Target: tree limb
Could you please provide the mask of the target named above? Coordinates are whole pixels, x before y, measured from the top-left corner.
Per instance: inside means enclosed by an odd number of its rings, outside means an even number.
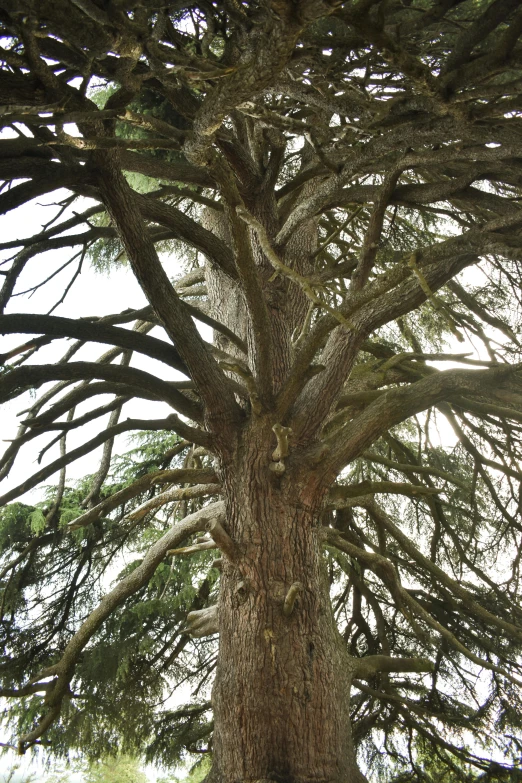
[[[103,597],[97,608],[93,610],[67,644],[59,662],[53,668],[54,679],[45,700],[46,712],[34,729],[19,740],[19,751],[23,753],[36,742],[60,714],[62,702],[68,691],[70,682],[73,676],[76,663],[82,651],[101,625],[112,613],[116,608],[148,582],[158,566],[163,561],[168,550],[175,547],[189,536],[204,529],[210,519],[222,519],[224,515],[224,503],[216,502],[190,515],[175,525],[151,547],[138,567]],[[48,677],[43,672],[39,677]]]

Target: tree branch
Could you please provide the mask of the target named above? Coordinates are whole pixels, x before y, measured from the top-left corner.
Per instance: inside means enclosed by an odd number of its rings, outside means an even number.
[[[135,274],[150,302],[161,319],[167,332],[176,345],[195,383],[201,397],[206,403],[209,424],[216,417],[234,422],[240,417],[240,409],[227,385],[225,376],[204,344],[195,326],[169,281],[162,267],[153,244],[145,233],[136,198],[119,170],[117,158],[113,152],[94,152],[99,167],[99,188],[105,203],[116,224]]]
[[[41,334],[50,335],[60,338],[66,337],[112,345],[136,351],[164,363],[182,373],[188,375],[188,370],[175,348],[167,343],[154,337],[108,325],[97,323],[92,321],[78,320],[54,316],[30,314],[18,314],[0,315],[0,334]]]
[[[222,489],[221,484],[212,484],[208,483],[186,487],[169,489],[151,498],[130,512],[126,517],[132,521],[139,521],[150,512],[167,504],[176,501],[187,500],[215,495],[221,493]]]
[[[496,389],[521,370],[519,365],[512,366],[501,365],[487,370],[452,370],[442,371],[416,382],[405,388],[386,391],[376,400],[368,405],[362,412],[351,421],[340,428],[338,432],[327,440],[331,450],[325,461],[325,467],[339,469],[357,456],[370,445],[386,430],[411,416],[455,395],[467,393],[480,395]]]
[[[434,664],[429,660],[422,658],[395,658],[385,655],[370,655],[359,659],[352,659],[355,665],[354,677],[362,679],[369,680],[378,673],[383,672],[413,672],[417,673],[430,672],[434,671]]]
[[[397,607],[414,628],[416,633],[424,643],[432,645],[431,639],[420,630],[413,621],[412,615],[416,615],[437,632],[456,650],[480,667],[496,672],[502,675],[519,688],[522,683],[502,666],[498,666],[480,657],[467,648],[455,635],[439,622],[417,601],[413,597],[401,584],[396,569],[386,557],[376,553],[371,553],[349,542],[330,528],[323,528],[325,536],[330,544],[346,553],[376,573],[386,586],[394,599]]]
[[[41,483],[66,465],[85,455],[115,436],[135,429],[144,430],[171,430],[177,432],[183,437],[190,436],[186,439],[207,447],[209,446],[209,437],[203,432],[190,427],[182,422],[177,416],[171,415],[165,419],[155,420],[147,420],[129,419],[103,431],[90,440],[51,463],[17,486],[0,497],[0,505],[4,505]]]
[[[204,529],[210,519],[224,519],[224,503],[216,502],[190,515],[175,525],[151,547],[138,567],[104,596],[98,606],[90,614],[68,643],[59,662],[53,668],[54,680],[45,700],[47,711],[33,730],[20,739],[19,749],[22,754],[41,736],[60,714],[62,702],[68,691],[70,682],[73,676],[76,663],[82,651],[101,625],[113,612],[116,608],[148,582],[158,566],[164,559],[167,551],[177,546],[189,536]],[[38,676],[44,678],[50,675],[43,672]]]

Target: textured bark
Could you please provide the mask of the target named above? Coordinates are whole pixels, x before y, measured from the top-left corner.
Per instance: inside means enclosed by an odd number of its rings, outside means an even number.
[[[282,475],[273,472],[277,440],[273,429],[281,426],[272,412],[259,416],[253,415],[237,441],[220,451],[220,471],[227,511],[225,528],[236,546],[237,556],[223,558],[218,615],[219,657],[212,700],[214,712],[213,764],[208,783],[241,783],[245,781],[360,783],[365,779],[358,770],[352,745],[349,706],[353,663],[338,632],[330,604],[329,587],[323,567],[319,514],[328,490],[328,481],[320,485],[310,470],[291,462]],[[253,262],[266,299],[270,325],[271,350],[269,372],[276,392],[288,375],[294,352],[292,342],[304,328],[309,302],[300,287],[274,272],[253,230],[249,228],[249,243]],[[252,371],[256,373],[254,329],[241,287],[232,283],[216,265],[206,264],[206,279],[212,315],[248,343]],[[304,274],[310,272],[312,255],[317,246],[317,224],[309,220],[287,245],[282,260]],[[263,196],[249,199],[248,208],[270,236],[276,233],[275,200]],[[233,243],[225,214],[208,211],[204,224],[228,245]],[[241,359],[245,359],[230,342],[216,333],[216,345]],[[284,467],[286,453],[277,465]]]
[[[356,767],[352,747],[349,713],[349,693],[353,666],[334,622],[323,565],[317,515],[325,493],[321,487],[311,487],[311,475],[293,472],[278,477],[268,469],[275,441],[269,421],[258,420],[246,431],[232,459],[223,466],[223,479],[226,487],[227,529],[241,553],[234,563],[224,557],[219,606],[220,651],[213,700],[215,714],[214,763],[210,780],[226,783],[261,780],[301,783],[312,781],[355,783],[365,780]],[[296,602],[284,601],[292,587]]]
[[[238,284],[227,278],[226,274],[215,264],[207,263],[205,267],[205,279],[207,287],[210,315],[231,330],[246,343],[246,334],[247,312],[243,295]],[[215,236],[229,245],[230,241],[224,216],[216,210],[207,209],[204,214],[204,225],[206,229],[212,232]],[[244,354],[225,336],[214,330],[214,344],[220,349],[239,359],[245,359]]]

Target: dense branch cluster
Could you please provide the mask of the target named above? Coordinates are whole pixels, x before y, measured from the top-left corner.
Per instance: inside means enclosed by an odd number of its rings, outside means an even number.
[[[50,743],[60,752],[77,745],[95,755],[122,744],[168,762],[212,749],[208,692],[216,657],[215,611],[220,562],[214,549],[227,549],[222,479],[218,460],[255,417],[272,417],[275,434],[269,456],[276,481],[295,464],[310,464],[327,490],[320,520],[333,609],[349,653],[359,660],[353,694],[354,736],[369,772],[403,781],[435,780],[442,769],[458,780],[518,780],[522,775],[521,443],[522,75],[522,9],[518,0],[279,0],[154,3],[150,0],[0,0],[1,213],[9,212],[60,189],[55,217],[40,230],[1,245],[0,333],[26,335],[1,354],[0,400],[24,399],[20,429],[0,459],[0,478],[38,442],[41,468],[0,497],[1,695],[9,698],[8,719],[21,748]],[[133,303],[123,312],[76,320],[59,316],[60,305],[88,262],[109,267],[126,257],[149,304]],[[48,289],[64,264],[52,254],[66,249],[71,278],[47,313],[16,313],[28,280]],[[100,467],[77,486],[67,482],[68,465],[94,451]],[[195,701],[183,709],[170,709],[167,698],[174,685],[189,681]],[[140,444],[125,458],[113,459],[115,437],[144,431]],[[51,480],[45,500],[30,506],[17,498]],[[150,418],[124,418],[125,405],[139,397]],[[88,424],[85,442],[69,449],[68,434]],[[38,361],[51,342],[62,350],[57,362]],[[204,341],[197,322],[214,329],[214,343]],[[157,402],[169,404],[172,414],[155,419]],[[143,359],[163,363],[157,374],[144,368]],[[173,256],[179,259],[175,280],[169,277]],[[92,361],[93,344],[105,346]]]

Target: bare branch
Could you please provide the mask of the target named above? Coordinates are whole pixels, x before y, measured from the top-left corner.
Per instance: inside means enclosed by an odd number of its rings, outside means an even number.
[[[4,401],[20,394],[29,388],[37,388],[44,383],[53,380],[76,380],[97,378],[122,383],[137,390],[143,391],[144,397],[150,397],[151,393],[168,403],[185,415],[196,421],[201,420],[201,410],[198,405],[194,403],[182,394],[173,385],[136,368],[86,362],[75,362],[66,364],[50,365],[27,365],[5,372],[0,379],[0,399]]]
[[[68,526],[68,530],[74,530],[91,524],[102,516],[107,514],[119,506],[123,506],[127,501],[148,490],[157,483],[191,483],[195,484],[206,482],[210,484],[215,483],[216,479],[214,471],[210,469],[175,469],[171,470],[149,473],[105,499],[96,506],[72,521]],[[184,446],[188,446],[187,441]]]
[[[355,666],[354,677],[364,679],[370,679],[380,672],[411,672],[420,673],[433,671],[434,665],[431,661],[421,658],[395,658],[384,655],[370,655],[360,659],[355,659]]]
[[[186,367],[175,348],[163,341],[157,338],[103,324],[53,316],[25,314],[0,315],[0,334],[18,333],[31,334],[41,333],[58,337],[70,337],[82,340],[98,342],[136,351],[158,360],[185,374],[188,374]]]
[[[221,486],[218,484],[202,484],[188,487],[171,489],[165,491],[155,496],[139,506],[127,515],[128,519],[132,521],[139,521],[149,513],[154,510],[174,501],[187,500],[215,495],[221,493]]]
[[[368,405],[363,412],[341,428],[337,434],[328,439],[331,451],[327,460],[329,465],[344,465],[360,453],[379,437],[381,433],[418,412],[424,410],[441,401],[463,393],[474,393],[483,394],[496,389],[520,371],[520,366],[501,365],[496,368],[475,371],[461,370],[446,370],[412,384],[407,388],[387,391],[376,400]]]

